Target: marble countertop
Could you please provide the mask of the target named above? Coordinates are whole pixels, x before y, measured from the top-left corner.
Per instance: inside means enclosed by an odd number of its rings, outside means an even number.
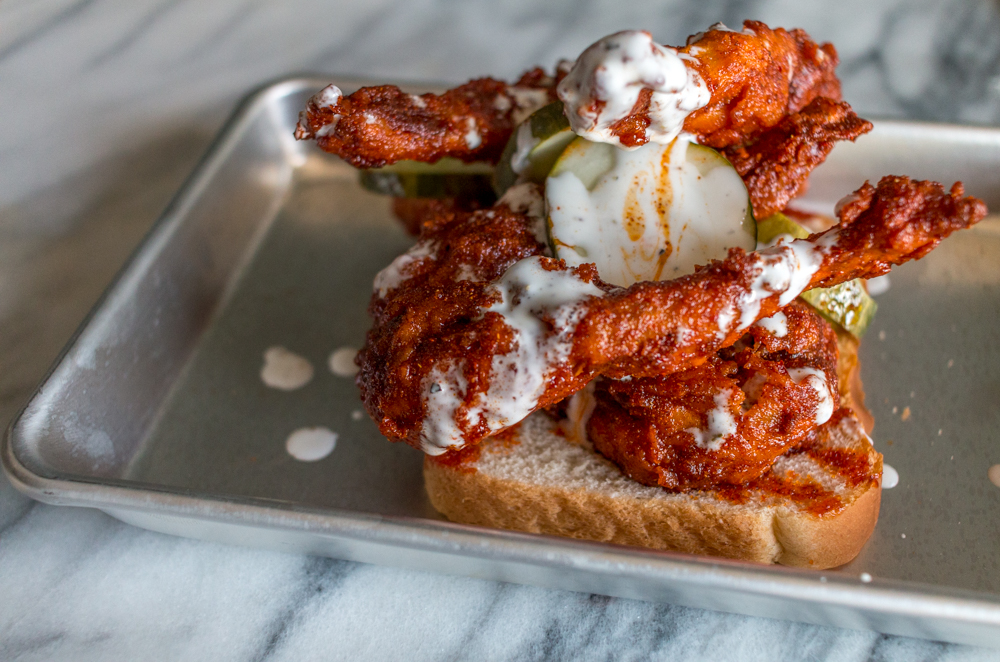
[[[486,73],[511,78],[531,65],[573,56],[598,37],[624,27],[646,27],[663,43],[680,43],[685,36],[719,20],[734,25],[751,16],[775,25],[798,26],[838,46],[845,96],[862,115],[990,124],[1000,123],[1000,5],[984,0],[847,0],[837,3],[690,1],[574,3],[405,0],[181,3],[157,0],[116,3],[105,0],[10,0],[0,4],[0,285],[0,420],[10,421],[109,280],[159,214],[240,98],[254,86],[297,71],[385,78],[458,82]],[[197,542],[135,529],[98,512],[33,504],[0,477],[0,656],[3,660],[176,659],[246,660],[281,659],[692,659],[771,660],[996,659],[996,651],[807,625]]]

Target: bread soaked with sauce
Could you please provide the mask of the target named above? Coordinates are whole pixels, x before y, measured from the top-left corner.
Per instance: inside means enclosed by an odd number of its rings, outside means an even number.
[[[857,375],[856,344],[845,334],[841,336],[841,409],[799,446],[778,458],[767,474],[744,485],[674,493],[640,484],[624,476],[615,465],[595,451],[587,440],[575,442],[562,433],[559,424],[544,414],[535,414],[508,435],[491,439],[463,454],[424,458],[425,484],[433,506],[453,522],[681,552],[821,569],[842,565],[856,556],[874,529],[880,506],[882,456],[874,449],[861,421],[867,416]]]

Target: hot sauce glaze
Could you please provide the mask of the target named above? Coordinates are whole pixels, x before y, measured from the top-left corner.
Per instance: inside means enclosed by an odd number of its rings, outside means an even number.
[[[743,485],[719,485],[715,489],[720,497],[734,503],[744,503],[754,497],[780,497],[803,505],[806,511],[817,516],[834,515],[842,511],[846,504],[832,491],[824,488],[815,480],[790,472],[780,475],[773,470]],[[830,470],[835,471],[845,482],[849,488],[855,488],[867,481],[875,483],[880,479],[872,476],[870,453],[866,447],[848,448],[831,448],[823,445],[817,429],[797,446],[787,452],[788,456],[803,454]],[[851,412],[846,408],[840,408],[825,426],[836,427],[842,419]]]
[[[843,501],[831,491],[824,489],[813,479],[790,472],[782,476],[771,472],[743,485],[721,485],[715,488],[720,498],[738,504],[742,504],[762,494],[766,497],[780,497],[802,505],[804,509],[811,514],[818,516],[839,513],[844,507]]]
[[[480,459],[483,445],[488,445],[491,451],[498,449],[502,451],[508,450],[520,443],[519,435],[520,423],[497,434],[480,444],[472,445],[459,449],[449,451],[441,455],[435,456],[427,456],[427,459],[442,466],[451,468],[464,473],[476,473],[475,463]]]

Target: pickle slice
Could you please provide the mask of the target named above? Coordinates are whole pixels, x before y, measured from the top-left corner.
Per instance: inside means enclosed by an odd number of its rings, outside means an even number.
[[[494,175],[494,186],[499,197],[519,180],[542,184],[557,160],[567,146],[575,137],[563,112],[563,103],[558,101],[547,105],[536,111],[517,127],[506,145]]]
[[[822,316],[838,325],[859,339],[866,331],[877,310],[877,304],[869,294],[863,282],[859,278],[828,288],[815,288],[802,293],[801,297],[816,309]],[[795,238],[804,238],[810,235],[810,231],[780,212],[757,222],[757,249],[763,248],[773,243],[779,236],[790,235]]]
[[[756,247],[756,228],[746,187],[733,166],[719,152],[681,138],[667,145],[651,143],[629,151],[577,137],[564,149],[545,182],[549,240],[554,254],[572,266],[593,262],[604,281],[624,287],[640,281],[666,280],[693,272],[695,266],[725,257],[729,248],[739,247],[749,251]]]
[[[814,288],[799,295],[811,305],[824,317],[842,327],[857,338],[862,338],[877,310],[877,303],[868,293],[861,279],[854,279],[829,288]]]
[[[774,242],[776,238],[782,235],[790,235],[796,239],[808,237],[811,233],[805,228],[784,214],[779,212],[756,222],[757,249],[763,248]]]
[[[458,198],[481,201],[489,204],[495,197],[490,176],[485,174],[460,174],[387,172],[383,169],[359,171],[359,179],[362,187],[373,192],[396,197],[419,198]]]
[[[385,173],[440,175],[492,175],[494,166],[486,162],[473,162],[467,163],[452,157],[445,157],[431,163],[409,160],[403,160],[380,168],[370,169],[366,172]]]

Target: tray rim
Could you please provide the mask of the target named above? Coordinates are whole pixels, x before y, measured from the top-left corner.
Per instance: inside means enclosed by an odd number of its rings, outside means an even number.
[[[834,571],[826,575],[814,570],[775,566],[492,529],[414,517],[382,516],[275,500],[186,491],[132,481],[67,474],[44,475],[29,468],[17,455],[15,439],[23,434],[22,420],[77,342],[139,262],[165,239],[171,227],[183,221],[183,209],[222,164],[242,136],[242,131],[272,99],[324,86],[332,80],[349,85],[373,84],[372,80],[349,76],[321,75],[292,75],[261,84],[241,100],[184,182],[71,336],[25,404],[10,422],[0,443],[0,463],[14,487],[35,500],[54,505],[98,508],[110,513],[122,509],[140,514],[176,516],[212,522],[303,532],[404,548],[488,559],[501,554],[506,561],[544,567],[581,568],[580,560],[591,562],[591,571],[614,567],[619,574],[655,571],[658,580],[787,600],[921,618],[944,618],[955,623],[1000,628],[1000,594],[874,577],[869,583]],[[1000,128],[889,119],[877,120],[877,125],[890,130],[913,130],[991,138],[1000,146]],[[397,84],[436,88],[441,84],[392,81]],[[823,577],[821,591],[817,592],[817,577]]]

